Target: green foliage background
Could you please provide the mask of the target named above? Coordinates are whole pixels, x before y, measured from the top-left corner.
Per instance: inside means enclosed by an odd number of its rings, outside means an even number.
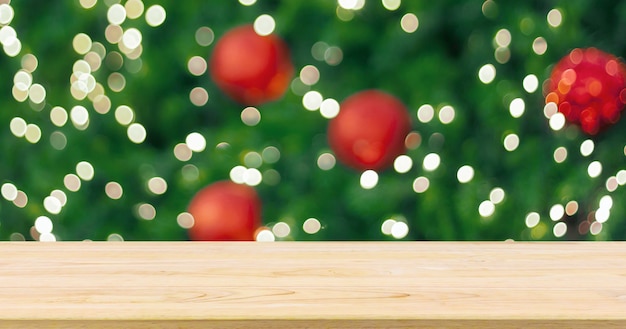
[[[274,169],[280,173],[280,183],[273,185],[263,183],[256,188],[263,201],[263,217],[267,225],[283,220],[291,225],[291,240],[393,240],[380,232],[381,223],[388,218],[405,219],[410,229],[407,240],[551,240],[554,223],[548,215],[551,206],[576,200],[580,207],[576,215],[563,217],[569,228],[563,239],[626,239],[625,187],[607,193],[605,181],[624,168],[624,121],[596,137],[594,154],[585,158],[578,152],[581,142],[588,138],[574,126],[554,133],[544,117],[542,90],[528,94],[522,87],[522,78],[534,73],[542,83],[548,76],[552,65],[573,48],[594,46],[621,57],[626,50],[626,2],[587,0],[563,1],[497,1],[497,12],[487,18],[480,9],[484,1],[403,1],[398,11],[387,11],[378,0],[370,0],[348,21],[338,20],[336,0],[286,1],[259,0],[249,8],[234,1],[145,1],[145,9],[156,2],[167,10],[167,20],[157,28],[149,27],[143,17],[123,22],[122,28],[136,27],[143,33],[142,69],[137,73],[129,73],[124,66],[118,71],[126,76],[126,88],[117,94],[106,87],[106,77],[113,71],[104,64],[93,76],[104,85],[113,107],[108,114],[96,114],[90,101],[74,101],[69,91],[73,63],[82,57],[72,49],[72,39],[78,32],[86,33],[111,51],[119,49],[104,39],[107,7],[116,1],[99,1],[93,9],[83,9],[77,0],[59,1],[13,0],[15,17],[11,23],[24,45],[18,57],[0,56],[0,114],[1,180],[12,183],[29,195],[28,206],[20,209],[4,199],[0,200],[0,238],[7,240],[17,232],[29,239],[34,219],[44,214],[54,221],[54,233],[59,240],[105,239],[114,232],[129,240],[186,240],[186,231],[177,225],[176,216],[184,210],[195,192],[214,181],[228,179],[231,168],[242,163],[245,153],[276,145],[282,156],[276,164],[263,164],[260,170]],[[210,26],[217,38],[234,26],[253,22],[261,14],[271,14],[277,22],[276,31],[289,45],[296,71],[311,63],[319,69],[322,78],[311,88],[339,101],[362,89],[379,88],[399,97],[412,113],[414,130],[422,136],[421,146],[407,153],[415,162],[412,170],[402,175],[391,169],[381,172],[378,185],[370,191],[360,188],[358,173],[339,164],[327,172],[316,166],[317,156],[329,151],[325,135],[327,120],[303,108],[302,97],[289,90],[282,100],[259,106],[263,120],[255,128],[244,125],[239,117],[243,107],[222,95],[206,74],[196,78],[187,71],[187,60],[196,55],[208,58],[213,46],[201,47],[193,37],[199,26]],[[48,90],[43,110],[12,98],[13,75],[20,69],[20,57],[28,52],[36,55],[40,63],[32,78]],[[90,128],[80,132],[69,123],[59,129],[50,122],[49,111],[54,105],[68,109],[81,104],[90,111]],[[128,141],[125,128],[114,120],[113,109],[120,105],[129,105],[148,132],[147,140],[139,146]],[[615,200],[610,217],[599,235],[578,234],[578,226],[608,193]],[[207,148],[185,164],[174,157],[172,148],[194,130],[207,139]],[[436,119],[427,124],[418,122],[415,112],[423,104],[454,106],[457,118],[445,126]],[[63,178],[85,159],[95,167],[95,177],[74,193],[63,188]],[[41,127],[42,139],[34,145],[11,134],[8,123],[16,116]],[[494,60],[494,34],[504,27],[512,33],[511,59],[503,65]],[[334,67],[312,57],[311,48],[318,40],[342,49],[344,58]],[[480,218],[478,206],[495,186],[503,188],[507,195],[491,217]],[[54,189],[64,190],[69,198],[60,215],[49,215],[42,206],[42,200]],[[206,88],[210,96],[207,106],[197,107],[189,102],[189,91],[197,85]],[[168,181],[168,192],[157,197],[146,189],[146,180],[156,175]],[[485,85],[477,79],[478,68],[490,62],[498,69],[495,81]],[[153,221],[140,220],[135,213],[136,205],[145,202],[154,205],[158,213]],[[419,19],[419,30],[410,34],[401,30],[400,19],[406,13],[415,13]],[[455,177],[458,167],[470,163],[477,172],[470,184],[460,184]],[[425,172],[421,165],[424,156],[433,151],[441,156],[442,164],[434,172]],[[520,119],[513,119],[507,110],[511,99],[523,97],[527,109]],[[121,200],[110,200],[103,191],[108,181],[118,181],[125,190]],[[309,216],[320,220],[324,228],[314,236],[302,232],[302,224]],[[520,147],[509,153],[502,146],[503,137],[512,131],[520,136]],[[64,150],[52,149],[49,138],[53,131],[61,131],[69,140]],[[555,29],[546,23],[546,14],[555,7],[563,13],[563,24]],[[420,175],[430,178],[430,188],[423,194],[414,193],[411,182]],[[531,42],[542,35],[549,45],[545,55],[534,54]],[[587,167],[592,160],[602,161],[603,173],[595,179],[587,176]],[[541,214],[541,223],[533,229],[526,228],[524,218],[531,210]],[[569,155],[566,161],[557,165],[552,154],[558,146],[566,146]],[[184,178],[183,165],[194,164],[200,171],[196,179]],[[215,148],[220,141],[230,143],[229,148]],[[432,138],[433,134],[443,134],[443,140]]]

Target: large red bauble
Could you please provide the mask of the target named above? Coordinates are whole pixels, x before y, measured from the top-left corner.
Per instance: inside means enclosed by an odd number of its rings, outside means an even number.
[[[209,62],[210,75],[215,83],[223,92],[236,101],[244,105],[257,105],[279,99],[287,89],[290,83],[294,70],[287,45],[277,36],[273,34],[262,36],[256,33],[252,25],[245,25],[232,29],[224,34],[216,44]]]
[[[405,152],[405,139],[411,128],[411,118],[403,103],[387,93],[376,90],[368,90],[354,94],[343,101],[340,105],[340,112],[336,117],[330,120],[328,127],[328,140],[331,148],[339,160],[346,165],[358,170],[370,169],[375,170],[383,169],[393,163],[395,158]]]
[[[547,86],[546,103],[553,102],[557,104],[559,112],[563,113],[568,121],[579,125],[584,132],[591,135],[595,135],[604,128],[617,122],[626,102],[626,67],[621,61],[612,55],[593,48],[575,49],[557,63],[552,72]]]
[[[230,181],[219,181],[204,188],[195,195],[188,207],[188,212],[194,217],[194,224],[188,231],[190,239],[196,241],[237,241],[254,240],[254,233],[261,223],[261,202],[255,190],[251,186],[237,184]]]

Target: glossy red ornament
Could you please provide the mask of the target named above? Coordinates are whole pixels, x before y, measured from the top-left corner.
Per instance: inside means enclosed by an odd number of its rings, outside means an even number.
[[[405,138],[410,131],[411,125],[410,115],[402,102],[389,94],[376,90],[368,90],[354,94],[343,101],[340,105],[340,112],[336,117],[330,120],[328,127],[328,140],[331,148],[339,160],[344,164],[358,170],[381,170],[392,164],[396,157],[405,152]]]
[[[594,48],[575,49],[557,63],[552,71],[546,90],[546,104],[552,102],[557,104],[559,112],[563,113],[568,121],[580,126],[585,133],[595,135],[604,128],[617,122],[626,102],[626,67],[623,62],[612,55]]]
[[[225,33],[216,44],[209,62],[209,74],[218,87],[232,99],[244,105],[254,106],[281,98],[289,86],[294,70],[287,45],[279,37],[273,34],[262,36],[256,33],[252,25],[243,25],[235,28]]]
[[[193,198],[188,207],[188,212],[194,217],[194,224],[188,231],[190,239],[196,241],[239,241],[254,240],[255,231],[261,224],[261,202],[256,192],[252,187],[235,183],[231,181],[219,181],[208,186],[199,191]]]

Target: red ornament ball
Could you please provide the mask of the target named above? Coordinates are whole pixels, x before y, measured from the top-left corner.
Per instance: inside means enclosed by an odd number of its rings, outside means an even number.
[[[402,102],[389,94],[376,90],[368,90],[354,94],[343,101],[340,105],[340,113],[329,122],[327,135],[330,146],[339,160],[345,165],[358,170],[364,170],[368,169],[377,170],[383,169],[392,164],[396,157],[405,152],[405,138],[410,131],[411,127],[410,115]]]
[[[558,111],[562,113],[569,122],[579,125],[584,132],[590,135],[595,135],[604,128],[617,122],[626,102],[626,66],[618,59],[612,55],[594,48],[575,49],[557,63],[553,69],[547,85],[546,104],[552,102],[558,106]]]
[[[239,241],[254,240],[255,231],[261,224],[261,202],[255,190],[251,186],[237,184],[231,181],[219,181],[204,188],[195,195],[188,206],[188,212],[194,217],[194,224],[188,231],[190,239],[196,241]]]
[[[294,70],[287,45],[279,37],[274,34],[263,36],[256,33],[252,25],[244,25],[230,30],[224,34],[216,44],[209,62],[210,76],[219,88],[232,99],[244,105],[258,105],[281,98],[289,86]]]

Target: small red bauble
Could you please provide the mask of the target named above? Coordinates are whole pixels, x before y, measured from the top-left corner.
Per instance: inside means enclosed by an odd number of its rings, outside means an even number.
[[[216,44],[209,63],[210,75],[218,87],[226,94],[234,100],[244,105],[257,105],[279,99],[287,89],[294,72],[287,45],[277,36],[273,34],[262,36],[256,33],[252,25],[244,25],[233,29],[224,34]]]
[[[364,170],[368,169],[377,170],[383,169],[392,164],[396,157],[405,152],[405,139],[411,128],[410,116],[403,103],[387,93],[375,90],[368,90],[354,94],[342,102],[339,114],[329,122],[328,131],[328,140],[331,148],[339,160],[346,165],[358,170]]]
[[[559,112],[563,113],[568,121],[579,125],[584,132],[591,135],[595,135],[604,128],[618,121],[626,100],[626,66],[618,59],[612,55],[593,48],[575,49],[557,63],[552,72],[547,87],[546,103],[552,102],[557,104]]]
[[[190,239],[196,241],[239,241],[254,240],[255,231],[261,225],[261,202],[255,190],[251,186],[237,184],[231,181],[221,181],[212,184],[199,191],[193,198],[188,207],[188,212],[194,217],[194,224],[188,231]]]

